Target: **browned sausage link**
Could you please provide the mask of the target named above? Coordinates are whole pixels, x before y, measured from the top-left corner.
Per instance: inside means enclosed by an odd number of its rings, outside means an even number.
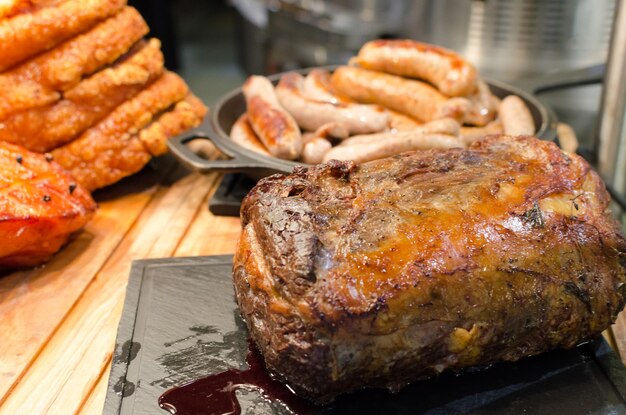
[[[324,157],[323,161],[326,162],[333,159],[340,160],[351,160],[357,163],[360,163],[390,156],[408,151],[443,148],[463,147],[461,141],[456,137],[448,135],[436,134],[425,134],[419,133],[411,134],[405,132],[396,134],[389,133],[389,137],[369,143],[337,146],[330,150]]]
[[[330,123],[343,127],[343,131],[350,133],[368,133],[382,131],[388,126],[389,116],[383,108],[369,105],[322,102],[310,99],[303,94],[304,79],[299,73],[291,72],[282,76],[280,81],[276,88],[276,93],[281,104],[296,120],[301,127],[306,130],[315,130],[324,125]],[[347,135],[332,134],[338,138],[346,138]]]
[[[500,108],[500,117],[505,135],[532,135],[535,131],[535,125],[531,114],[528,108],[522,99],[515,95],[509,95],[503,99]]]
[[[271,83],[267,78],[260,76],[250,76],[243,86],[243,91],[246,99],[248,119],[253,129],[272,156],[289,160],[293,160],[299,157],[302,147],[302,139],[298,125],[291,115],[280,106]]]
[[[376,40],[367,43],[363,46],[355,60],[360,66],[369,69],[377,70],[397,75],[426,80],[434,85],[444,94],[448,96],[467,96],[475,91],[477,80],[477,72],[474,66],[453,51],[444,48],[409,40]]]
[[[336,69],[331,78],[333,84],[338,90],[359,102],[368,103],[375,103],[410,116],[422,122],[428,122],[439,118],[450,117],[462,122],[469,107],[469,101],[464,98],[457,98],[449,99],[430,85],[420,81],[407,79],[397,76],[361,68],[344,66]]]
[[[230,132],[230,136],[233,141],[243,147],[261,154],[268,156],[270,156],[270,154],[259,139],[249,123],[247,114],[243,113],[234,124]]]
[[[304,81],[304,94],[311,99],[324,102],[329,102],[334,104],[343,103],[352,103],[354,101],[344,94],[342,94],[334,88],[331,82],[331,75],[328,70],[320,69],[314,69],[309,72]]]

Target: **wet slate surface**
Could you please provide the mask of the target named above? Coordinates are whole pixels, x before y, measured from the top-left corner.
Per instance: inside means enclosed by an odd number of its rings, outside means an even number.
[[[120,323],[104,412],[105,415],[167,414],[157,406],[158,397],[169,388],[230,368],[245,369],[248,333],[235,305],[231,278],[232,258],[228,256],[215,256],[136,261],[132,268],[123,315]],[[497,364],[489,368],[471,369],[460,375],[446,374],[434,379],[417,382],[394,395],[381,390],[369,390],[343,397],[329,407],[317,408],[315,412],[333,414],[459,414],[463,413],[482,414],[626,414],[626,368],[600,337],[595,341],[572,350],[559,350],[512,363]],[[284,408],[275,402],[267,402],[256,391],[242,391],[238,396],[244,414],[266,414],[285,413]]]

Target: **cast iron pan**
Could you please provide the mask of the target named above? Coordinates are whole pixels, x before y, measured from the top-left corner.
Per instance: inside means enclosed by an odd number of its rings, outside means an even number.
[[[230,139],[229,133],[233,125],[240,115],[246,111],[245,100],[241,88],[237,88],[220,99],[210,112],[210,115],[200,127],[169,140],[168,144],[174,156],[191,169],[203,172],[211,172],[215,171],[243,173],[256,180],[274,173],[290,173],[295,166],[304,164],[261,155],[237,144]],[[553,111],[529,92],[502,82],[488,80],[492,93],[500,98],[513,94],[522,98],[530,110],[537,130],[535,135],[545,140],[556,140],[557,119]],[[525,86],[533,92],[595,82],[597,77],[601,77],[603,70],[595,67],[571,72],[566,78],[562,74],[537,80],[533,83],[528,82]],[[186,144],[195,140],[208,140],[231,159],[225,160],[206,160],[195,154]],[[268,77],[275,85],[282,74],[278,74]],[[297,71],[303,74],[308,73],[312,68]],[[330,71],[335,67],[329,67]]]

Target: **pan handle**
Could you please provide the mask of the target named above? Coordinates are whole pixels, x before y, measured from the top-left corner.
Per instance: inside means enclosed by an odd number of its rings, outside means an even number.
[[[606,64],[598,64],[600,65],[591,66],[578,69],[562,71],[548,74],[536,77],[525,78],[514,81],[513,84],[519,88],[534,94],[538,94],[549,91],[572,87],[598,83],[602,83],[605,74]]]
[[[199,171],[204,173],[217,171],[227,173],[232,173],[236,172],[241,173],[254,172],[267,167],[263,162],[250,158],[240,154],[235,154],[223,146],[216,140],[212,139],[211,134],[206,132],[211,130],[207,123],[184,134],[174,137],[168,140],[168,146],[173,155],[184,165],[193,170]],[[208,160],[199,156],[186,145],[195,140],[207,140],[213,144],[220,151],[230,158],[226,160]]]

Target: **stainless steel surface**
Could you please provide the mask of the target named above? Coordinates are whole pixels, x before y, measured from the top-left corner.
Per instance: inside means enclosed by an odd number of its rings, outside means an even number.
[[[519,77],[582,67],[605,62],[608,48],[616,0],[457,0],[414,0],[407,26],[403,33],[404,36],[446,46],[461,53],[477,66],[484,75],[509,82]]]
[[[602,99],[602,106],[599,133],[598,166],[601,175],[621,196],[626,196],[626,105],[625,101],[626,93],[626,4],[622,0],[618,7],[615,20],[615,30],[612,37],[610,54],[607,66],[607,74],[605,80]]]
[[[396,0],[392,2],[380,0],[231,0],[246,23],[240,26],[240,48],[246,56],[242,61],[246,70],[250,73],[273,73],[290,69],[344,63],[368,40],[393,35],[397,36],[404,24],[411,0]],[[252,5],[258,10],[260,6],[265,12],[260,19],[258,15],[251,16],[246,7]],[[250,26],[254,26],[259,32],[250,37]],[[259,45],[259,39],[264,38],[263,45]],[[263,56],[259,56],[259,51],[264,52]]]

